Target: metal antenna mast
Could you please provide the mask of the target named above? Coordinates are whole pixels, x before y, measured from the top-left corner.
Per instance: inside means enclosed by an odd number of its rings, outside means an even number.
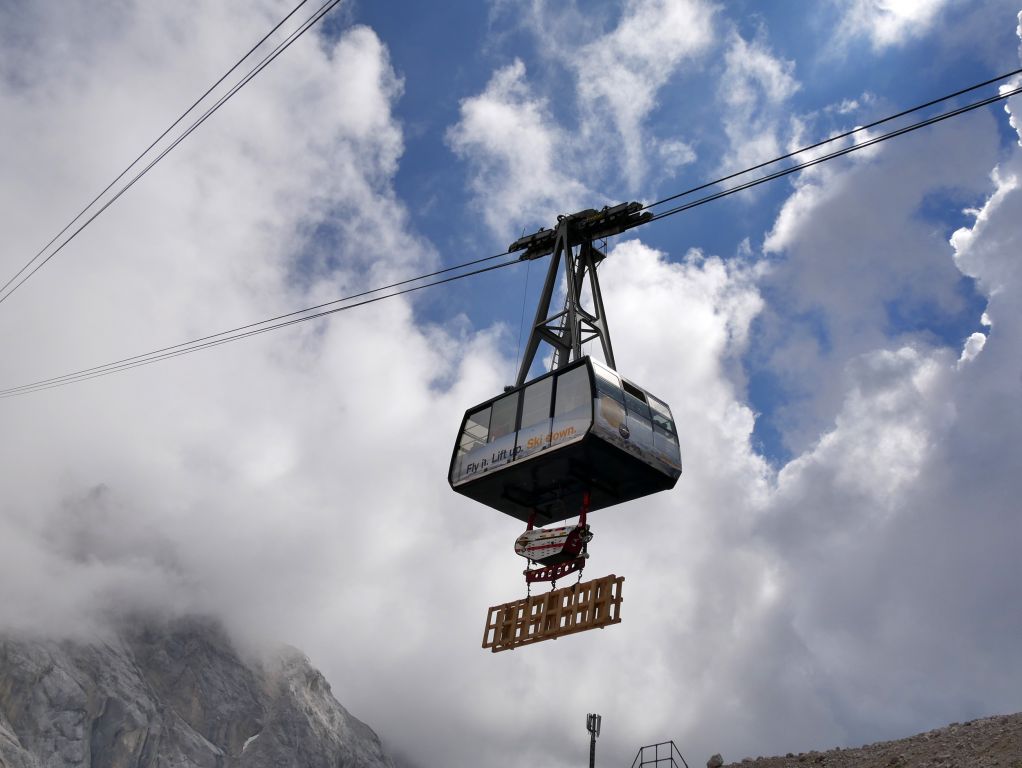
[[[590,757],[589,764],[590,768],[595,768],[595,749],[596,739],[600,734],[601,723],[602,719],[601,715],[592,713],[587,715],[587,729],[591,736],[590,743]]]
[[[598,210],[588,209],[573,214],[559,216],[556,229],[544,229],[519,239],[508,248],[508,252],[525,250],[519,260],[532,260],[548,254],[552,256],[515,386],[524,385],[539,349],[541,341],[553,347],[552,371],[582,357],[582,344],[599,338],[606,362],[612,368],[616,368],[596,267],[607,255],[594,246],[594,241],[624,231],[647,221],[652,216],[648,211],[642,212],[640,203],[632,202]],[[562,258],[566,285],[566,296],[563,310],[551,313],[551,304]],[[584,308],[581,299],[584,287],[588,283],[592,299],[592,309]]]

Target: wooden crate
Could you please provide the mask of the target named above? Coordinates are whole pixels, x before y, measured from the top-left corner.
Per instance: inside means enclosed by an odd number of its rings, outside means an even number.
[[[486,621],[482,646],[496,652],[593,629],[620,623],[623,577],[610,575],[602,578],[580,583],[489,608]]]

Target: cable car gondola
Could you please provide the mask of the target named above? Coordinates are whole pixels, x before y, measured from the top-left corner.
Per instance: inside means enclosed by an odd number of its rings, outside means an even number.
[[[456,491],[522,521],[542,524],[555,523],[579,514],[585,492],[590,494],[589,512],[673,488],[681,472],[680,450],[673,417],[666,403],[621,377],[613,370],[588,356],[468,410],[450,468],[450,485]]]
[[[590,535],[586,513],[673,488],[681,473],[680,446],[674,421],[668,404],[617,373],[595,267],[606,257],[592,241],[623,231],[650,218],[636,202],[596,211],[591,209],[559,218],[555,230],[543,229],[512,244],[508,252],[525,251],[520,258],[527,260],[553,254],[516,384],[466,412],[452,456],[448,480],[455,491],[529,524],[515,549],[525,558],[549,567],[526,572],[526,581],[550,580],[583,567]],[[526,382],[542,341],[553,347],[552,370]],[[550,305],[563,255],[567,288],[564,310],[550,315]],[[583,343],[599,339],[606,364],[581,353]],[[534,527],[562,521],[579,514],[581,518],[575,528],[547,529],[533,534]],[[587,282],[592,306],[584,308],[581,298]]]

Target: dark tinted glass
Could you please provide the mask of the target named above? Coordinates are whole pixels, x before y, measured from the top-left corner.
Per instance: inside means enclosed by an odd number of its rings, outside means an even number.
[[[527,428],[550,418],[551,398],[553,386],[553,377],[547,377],[525,388],[520,428]]]
[[[461,437],[459,448],[462,453],[472,450],[477,445],[484,444],[487,439],[491,412],[491,408],[488,406],[467,416],[465,427]]]
[[[497,400],[492,405],[492,414],[489,427],[488,441],[492,442],[515,431],[515,422],[517,414],[517,408],[519,393],[515,392]]]
[[[668,407],[666,405],[655,398],[649,397],[649,403],[651,407],[654,429],[659,433],[672,438],[676,438],[676,433],[675,426]]]
[[[584,406],[591,406],[592,394],[590,388],[588,369],[583,365],[558,375],[556,389],[555,416],[560,416]]]

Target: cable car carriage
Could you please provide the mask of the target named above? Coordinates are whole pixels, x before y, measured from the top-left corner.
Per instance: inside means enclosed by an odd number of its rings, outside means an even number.
[[[558,227],[521,238],[508,251],[525,250],[522,260],[553,254],[516,385],[466,412],[450,464],[449,481],[455,491],[527,523],[527,530],[516,542],[516,552],[540,567],[525,570],[526,582],[550,581],[583,568],[592,534],[587,523],[587,513],[673,488],[682,472],[678,435],[668,404],[617,373],[595,268],[605,255],[593,246],[593,240],[623,231],[647,219],[635,202],[598,211],[590,210],[559,218]],[[542,340],[554,348],[552,371],[525,382]],[[550,305],[562,254],[565,258],[567,291],[564,310],[550,316]],[[581,353],[583,343],[599,339],[606,364]],[[577,525],[553,528],[535,527],[560,522],[579,514]],[[587,280],[591,307],[583,307],[582,296]]]

